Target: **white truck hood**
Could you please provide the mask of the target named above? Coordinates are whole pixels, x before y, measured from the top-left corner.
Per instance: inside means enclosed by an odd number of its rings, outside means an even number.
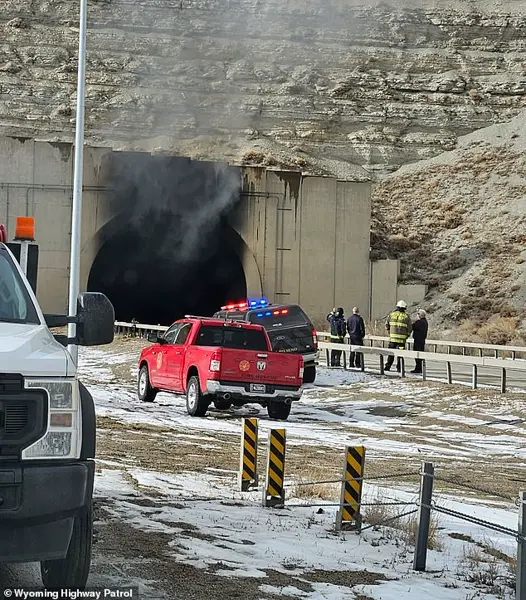
[[[75,371],[74,364],[67,350],[55,340],[48,328],[44,325],[9,323],[0,322],[0,373],[19,373],[28,377],[40,376],[49,377],[61,377],[74,375]]]

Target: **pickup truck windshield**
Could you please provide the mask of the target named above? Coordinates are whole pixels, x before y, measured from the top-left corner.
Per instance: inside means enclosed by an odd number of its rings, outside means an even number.
[[[221,347],[268,352],[268,347],[266,337],[263,331],[259,330],[234,327],[216,326],[203,325],[200,329],[194,345]]]
[[[40,324],[40,322],[35,308],[19,274],[7,250],[0,245],[0,322],[28,324]]]

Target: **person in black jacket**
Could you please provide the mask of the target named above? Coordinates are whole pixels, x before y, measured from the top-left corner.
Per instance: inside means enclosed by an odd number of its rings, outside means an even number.
[[[362,346],[365,335],[365,324],[363,319],[359,313],[359,307],[353,307],[353,313],[347,321],[347,329],[350,339],[350,344]],[[350,367],[354,367],[361,368],[363,361],[363,354],[358,352],[350,352]]]
[[[418,319],[412,323],[412,333],[414,341],[413,348],[416,351],[425,351],[425,343],[428,332],[428,323],[425,310],[419,309],[417,312]],[[410,373],[422,373],[422,367],[423,359],[415,359],[415,368]]]
[[[330,324],[331,333],[330,338],[331,343],[339,343],[343,344],[344,342],[346,331],[346,326],[343,308],[339,307],[338,309],[334,308],[332,312],[327,315],[327,320]],[[331,366],[336,366],[337,367],[341,366],[341,357],[342,351],[332,350],[331,353]]]

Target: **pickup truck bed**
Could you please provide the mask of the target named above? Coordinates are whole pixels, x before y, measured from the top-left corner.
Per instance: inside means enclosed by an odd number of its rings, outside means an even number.
[[[255,402],[266,407],[271,418],[286,419],[289,415],[292,402],[300,399],[302,393],[303,371],[303,356],[295,354],[286,355],[272,351],[267,333],[261,325],[202,318],[190,318],[175,322],[162,337],[156,339],[154,344],[143,350],[139,359],[138,396],[142,401],[153,401],[160,390],[186,395],[187,412],[194,416],[204,416],[212,401],[219,410]]]

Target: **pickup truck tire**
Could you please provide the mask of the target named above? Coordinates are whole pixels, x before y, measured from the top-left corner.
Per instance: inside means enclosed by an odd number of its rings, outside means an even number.
[[[271,419],[282,420],[287,420],[290,414],[291,410],[291,404],[287,404],[284,402],[280,402],[269,400],[267,406],[268,415]]]
[[[209,402],[204,397],[201,391],[198,376],[192,376],[188,381],[186,393],[186,402],[188,414],[192,416],[203,417],[205,416],[209,406]]]
[[[316,377],[316,367],[315,365],[305,366],[304,371],[303,382],[306,383],[312,383],[315,381]]]
[[[43,584],[46,589],[56,590],[65,588],[84,589],[86,585],[90,569],[93,525],[93,514],[92,505],[85,513],[75,518],[71,540],[66,558],[41,562],[41,573]]]
[[[157,394],[157,390],[151,386],[149,376],[148,366],[144,365],[140,369],[138,379],[137,390],[139,399],[144,402],[153,402],[155,399]]]

